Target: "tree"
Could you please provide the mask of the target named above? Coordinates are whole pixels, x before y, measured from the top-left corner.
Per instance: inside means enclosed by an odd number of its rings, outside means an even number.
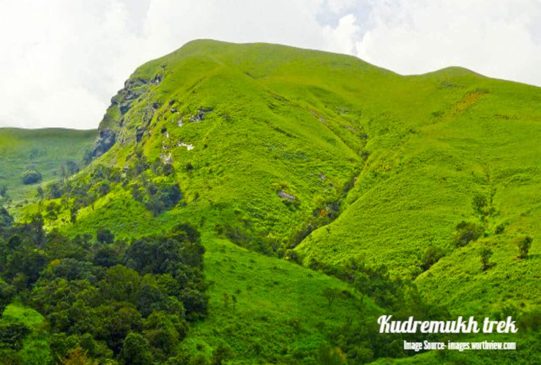
[[[30,333],[30,329],[23,324],[19,323],[0,323],[0,346],[15,349],[20,349],[22,346],[23,339]]]
[[[96,233],[96,237],[98,242],[104,244],[108,243],[112,243],[114,240],[114,234],[109,230],[105,228],[99,228]]]
[[[492,265],[489,261],[491,257],[493,254],[492,250],[486,247],[485,247],[480,250],[480,257],[482,266],[482,270],[485,271],[489,269]]]
[[[456,226],[456,231],[454,241],[456,247],[462,247],[473,241],[476,241],[483,233],[483,227],[475,223],[463,221]]]
[[[27,185],[37,183],[41,181],[42,180],[42,176],[40,172],[35,169],[28,169],[23,172],[22,179],[23,184]]]
[[[131,332],[125,338],[120,356],[124,361],[125,364],[136,365],[149,365],[153,363],[152,355],[148,341],[141,335],[137,333]]]
[[[73,224],[75,224],[77,220],[77,209],[75,207],[71,207],[70,210],[70,222]]]
[[[97,250],[94,256],[93,261],[96,265],[106,267],[108,268],[116,265],[120,263],[120,258],[117,252],[114,247],[108,246],[100,246]]]
[[[100,287],[105,298],[106,298],[121,302],[123,301],[134,302],[137,294],[139,292],[140,278],[139,274],[134,270],[121,265],[116,265],[107,270],[104,278],[100,283]]]
[[[326,345],[320,347],[318,355],[319,364],[326,365],[344,365],[348,362],[345,355],[340,348]]]
[[[217,348],[213,350],[211,364],[214,365],[221,365],[227,360],[232,357],[232,351],[230,347],[226,345],[220,343]]]
[[[328,306],[331,307],[334,301],[340,296],[341,292],[340,290],[333,288],[325,288],[323,291],[323,296],[327,299],[328,303]]]
[[[174,352],[176,346],[181,338],[172,320],[175,316],[169,315],[163,312],[154,311],[144,322],[144,332],[145,337],[153,348],[156,349],[156,353],[162,358],[166,358]]]
[[[13,279],[19,274],[24,274],[24,281],[23,285],[27,285],[32,284],[38,280],[41,270],[45,267],[47,260],[45,254],[42,250],[38,250],[25,244],[13,252],[8,261],[5,270],[6,277]]]
[[[156,216],[160,214],[164,211],[170,209],[176,205],[182,198],[182,193],[179,187],[176,183],[150,183],[147,189],[148,195],[146,202],[146,207]]]
[[[0,231],[2,228],[6,228],[11,227],[11,226],[13,223],[13,219],[5,208],[1,207],[0,208]]]
[[[41,185],[37,187],[37,192],[36,194],[40,201],[44,199],[45,195],[44,191]]]
[[[47,192],[48,198],[52,199],[56,199],[61,197],[63,194],[63,187],[61,183],[59,182],[55,182],[50,184],[47,186]]]
[[[444,250],[438,247],[437,247],[430,245],[423,254],[421,266],[423,270],[427,270],[441,259],[445,254]]]
[[[72,175],[78,172],[79,172],[79,168],[76,162],[71,160],[67,160],[65,164],[66,168],[66,171],[68,175]]]
[[[78,346],[74,349],[68,352],[67,356],[61,361],[61,365],[96,365],[99,363],[96,361],[91,359],[87,357],[87,352]]]
[[[517,244],[519,252],[519,256],[517,256],[521,259],[526,259],[528,256],[533,240],[533,238],[529,236],[527,236],[519,240]]]
[[[16,291],[14,287],[11,285],[5,282],[4,280],[0,279],[0,313],[3,313],[4,310],[7,305],[11,303],[12,299],[14,296]]]
[[[478,213],[482,220],[487,219],[485,218],[488,214],[488,202],[485,196],[479,194],[473,197],[472,206],[475,212]]]

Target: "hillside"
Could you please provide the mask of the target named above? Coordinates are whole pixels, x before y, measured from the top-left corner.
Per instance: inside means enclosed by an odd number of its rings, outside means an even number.
[[[524,326],[519,339],[525,347],[533,346],[541,295],[539,276],[540,199],[537,195],[541,181],[540,147],[537,142],[541,133],[541,88],[491,79],[457,67],[417,76],[400,76],[353,57],[268,44],[233,44],[203,40],[189,43],[177,51],[139,67],[114,98],[99,127],[99,138],[92,148],[93,162],[77,175],[57,185],[58,191],[46,191],[45,201],[18,209],[23,221],[41,212],[49,230],[56,228],[72,237],[106,227],[120,240],[167,232],[180,222],[193,224],[202,234],[210,299],[208,318],[198,323],[182,345],[188,351],[209,354],[225,342],[231,349],[233,363],[319,363],[317,352],[327,344],[342,348],[350,362],[359,363],[400,354],[379,347],[377,338],[355,338],[352,332],[370,325],[377,312],[408,310],[443,305],[450,314],[520,318]],[[323,294],[326,288],[338,288],[347,294],[331,306]],[[360,290],[358,280],[348,280],[351,267],[357,267],[371,288]],[[416,363],[440,363],[439,358],[431,352],[402,361]],[[527,256],[518,259],[518,244],[529,237],[534,239]],[[510,357],[481,354],[478,362],[508,363]],[[535,361],[534,352],[523,351],[517,354],[526,363]],[[480,251],[490,249],[488,263],[481,264]],[[400,294],[418,286],[420,296]],[[420,309],[420,315],[436,315]],[[352,316],[360,322],[347,324]]]
[[[0,186],[7,187],[7,194],[13,205],[19,203],[25,199],[35,199],[37,187],[62,177],[62,169],[66,175],[70,166],[72,169],[81,167],[85,152],[89,150],[96,137],[96,131],[85,131],[53,129],[27,130],[8,128],[0,128]],[[23,176],[26,170],[37,170],[41,175],[41,181],[24,185]],[[68,161],[74,163],[68,166]]]

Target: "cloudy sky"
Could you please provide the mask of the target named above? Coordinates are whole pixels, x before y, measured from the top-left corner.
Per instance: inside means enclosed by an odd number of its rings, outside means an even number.
[[[172,51],[193,39],[208,38],[237,42],[271,42],[351,54],[377,65],[405,74],[421,73],[453,65],[460,65],[490,76],[541,85],[541,0],[126,0],[0,0],[0,126],[96,128],[111,98],[138,65]]]

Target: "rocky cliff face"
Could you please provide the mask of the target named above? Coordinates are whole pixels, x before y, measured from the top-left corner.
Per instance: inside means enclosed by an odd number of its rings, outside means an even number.
[[[111,104],[108,108],[99,126],[99,134],[92,151],[92,157],[96,158],[104,154],[111,149],[116,142],[124,143],[132,137],[139,141],[141,138],[153,117],[154,111],[160,104],[154,103],[150,106],[143,109],[142,113],[131,115],[130,112],[133,106],[147,95],[152,85],[157,85],[163,80],[163,74],[159,73],[148,79],[140,77],[132,77],[125,82],[124,86],[111,100]],[[137,116],[141,117],[136,121],[137,125],[135,135],[130,135],[123,133],[123,129],[128,123],[131,118],[136,118]]]

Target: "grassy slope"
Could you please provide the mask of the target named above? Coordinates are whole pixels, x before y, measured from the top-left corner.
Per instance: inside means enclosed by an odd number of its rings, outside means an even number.
[[[78,163],[82,160],[85,151],[90,148],[96,137],[96,131],[84,131],[57,129],[26,130],[10,128],[0,128],[0,176],[0,184],[8,186],[8,193],[13,202],[17,203],[24,199],[34,198],[37,184],[27,185],[22,184],[22,174],[28,167],[33,166],[42,174],[44,184],[60,177],[60,166],[68,160],[72,160]]]
[[[427,297],[450,305],[453,312],[487,313],[508,302],[525,307],[538,306],[539,291],[535,269],[540,259],[536,240],[529,260],[517,261],[513,240],[525,233],[537,238],[540,225],[535,219],[540,206],[535,194],[539,181],[539,149],[533,136],[539,135],[541,93],[538,88],[485,78],[457,67],[422,76],[402,77],[350,57],[270,45],[235,45],[209,41],[192,42],[175,53],[142,66],[131,77],[149,80],[159,73],[164,80],[138,99],[122,119],[113,105],[101,126],[118,130],[120,143],[93,164],[108,164],[122,168],[133,162],[133,150],[142,150],[149,160],[171,154],[187,204],[155,218],[120,187],[78,214],[78,225],[61,227],[73,233],[88,231],[107,224],[122,238],[166,229],[181,221],[192,221],[205,233],[207,249],[207,273],[213,282],[210,319],[199,326],[190,341],[213,344],[226,333],[221,324],[243,318],[240,328],[268,341],[264,333],[281,333],[290,315],[276,316],[283,311],[298,310],[299,293],[307,293],[309,301],[299,314],[309,330],[314,326],[310,319],[319,317],[331,324],[335,314],[319,311],[326,303],[318,293],[327,285],[340,285],[331,279],[311,273],[287,262],[249,252],[215,237],[215,225],[231,224],[262,245],[286,245],[328,201],[342,200],[342,213],[336,221],[314,232],[295,249],[303,255],[306,264],[317,260],[334,266],[353,256],[372,264],[386,263],[396,274],[414,278],[420,274],[419,257],[429,244],[447,248],[448,255],[416,280]],[[471,205],[474,195],[491,196],[494,212],[488,219],[487,238],[455,251],[450,244],[456,224],[463,220],[478,220]],[[251,281],[256,295],[248,301],[241,290],[235,316],[224,306],[223,293],[243,289],[237,273]],[[260,290],[268,281],[268,272],[252,269],[248,257],[256,261],[255,267],[284,267],[283,280],[298,291],[285,291],[279,287]],[[493,248],[495,266],[482,274],[477,251],[485,243]],[[135,143],[136,130],[150,104],[159,102],[141,143]],[[237,340],[229,334],[236,352],[248,362],[254,357],[250,343]],[[300,205],[288,207],[276,194],[280,189],[296,196]],[[202,108],[213,108],[200,123],[188,121]],[[496,236],[492,233],[497,224],[507,223],[505,233]],[[337,310],[338,319],[349,310],[346,303]],[[277,340],[268,346],[273,351],[286,344]],[[177,146],[180,141],[194,145],[193,151]],[[355,176],[357,181],[350,191],[343,190]],[[267,313],[272,320],[262,322],[259,312]],[[310,342],[310,336],[300,337],[301,342]],[[522,286],[515,286],[515,278],[521,278]],[[284,335],[286,343],[293,333]]]
[[[415,124],[409,134],[400,139],[393,149],[381,149],[377,140],[368,145],[374,152],[360,176],[357,185],[348,197],[348,205],[341,217],[332,224],[315,232],[297,248],[307,256],[335,264],[351,256],[359,256],[372,263],[385,263],[397,272],[415,276],[420,273],[419,258],[429,244],[445,248],[451,253],[428,272],[420,276],[418,281],[430,296],[450,304],[458,311],[475,303],[475,310],[486,311],[488,306],[509,299],[539,306],[539,290],[533,270],[539,263],[539,245],[534,243],[529,260],[517,260],[516,238],[526,234],[539,238],[541,226],[536,218],[541,207],[537,194],[541,181],[541,163],[537,157],[541,152],[536,136],[541,135],[541,113],[538,108],[541,92],[538,88],[474,76],[461,77],[460,69],[415,77],[410,81],[431,85],[430,93],[422,97],[439,100],[454,96],[451,101],[438,107],[424,107],[424,119],[411,119]],[[462,249],[454,250],[451,244],[455,225],[464,220],[481,222],[471,203],[477,194],[486,197],[494,211],[488,218],[486,229],[488,237]],[[481,246],[489,246],[494,252],[493,260],[495,267],[487,272],[481,272],[478,253]],[[504,234],[494,235],[495,226],[505,223],[506,227]],[[523,278],[522,287],[515,286],[516,278]]]
[[[347,285],[337,280],[290,263],[260,255],[243,249],[226,241],[213,239],[206,241],[207,251],[205,261],[207,278],[211,281],[210,294],[210,316],[196,327],[190,335],[185,346],[196,350],[198,346],[205,349],[214,348],[221,343],[226,343],[231,347],[237,364],[265,363],[269,361],[283,363],[313,363],[311,356],[316,353],[320,345],[326,341],[326,335],[335,331],[349,320],[358,321],[368,313],[376,313],[377,309],[367,300],[364,305],[356,298],[352,300],[339,299],[330,306],[322,295],[324,289],[329,288],[350,291]],[[237,297],[237,304],[233,305],[231,301],[224,301],[224,294]],[[284,358],[286,352],[293,355]]]
[[[500,276],[522,277],[526,285],[536,285],[532,269],[539,264],[538,245],[534,243],[531,260],[515,261],[515,238],[523,233],[536,237],[541,228],[535,219],[540,203],[535,197],[540,177],[539,147],[534,136],[541,133],[540,90],[536,87],[490,79],[459,68],[451,68],[422,76],[402,77],[377,68],[350,57],[269,45],[230,45],[208,40],[187,44],[179,51],[141,67],[132,77],[148,77],[162,68],[166,77],[138,105],[143,106],[157,99],[161,104],[149,127],[154,131],[167,128],[169,137],[152,135],[143,143],[149,159],[162,153],[171,153],[179,172],[189,161],[195,170],[178,174],[188,202],[187,215],[204,217],[219,210],[224,222],[234,222],[272,244],[289,242],[323,201],[343,199],[343,188],[352,177],[358,174],[356,186],[345,198],[342,215],[335,222],[316,231],[297,248],[308,263],[313,259],[334,265],[352,257],[359,257],[371,264],[385,263],[398,274],[414,277],[420,273],[419,258],[429,244],[446,248],[450,254],[428,274],[422,275],[417,282],[431,289],[442,280],[449,281],[450,288],[431,291],[434,299],[448,301],[461,311],[471,304],[462,299],[462,291],[468,291],[474,299],[487,290],[479,282],[498,287],[482,305],[473,307],[480,312],[506,299],[538,306],[539,291],[516,288],[511,280]],[[453,250],[450,244],[456,224],[463,220],[479,220],[471,205],[476,194],[486,197],[494,208],[486,227],[489,237],[461,250]],[[483,243],[493,246],[495,267],[487,273],[481,273],[477,251]],[[291,193],[301,200],[298,208],[287,207],[275,194],[279,188]],[[214,108],[207,119],[197,123],[186,123],[187,119],[200,107]],[[447,262],[461,274],[450,277],[438,268]],[[126,118],[133,124],[122,129],[131,140],[138,118]],[[177,141],[194,144],[194,151],[173,147]],[[495,226],[506,223],[504,235],[493,236]],[[360,157],[364,150],[371,154],[366,162]],[[481,280],[465,280],[472,272]],[[185,123],[183,127],[175,126],[180,117]],[[459,255],[469,250],[467,261]],[[190,208],[190,200],[200,197]],[[168,106],[172,100],[176,113]],[[138,112],[136,105],[128,114]]]

